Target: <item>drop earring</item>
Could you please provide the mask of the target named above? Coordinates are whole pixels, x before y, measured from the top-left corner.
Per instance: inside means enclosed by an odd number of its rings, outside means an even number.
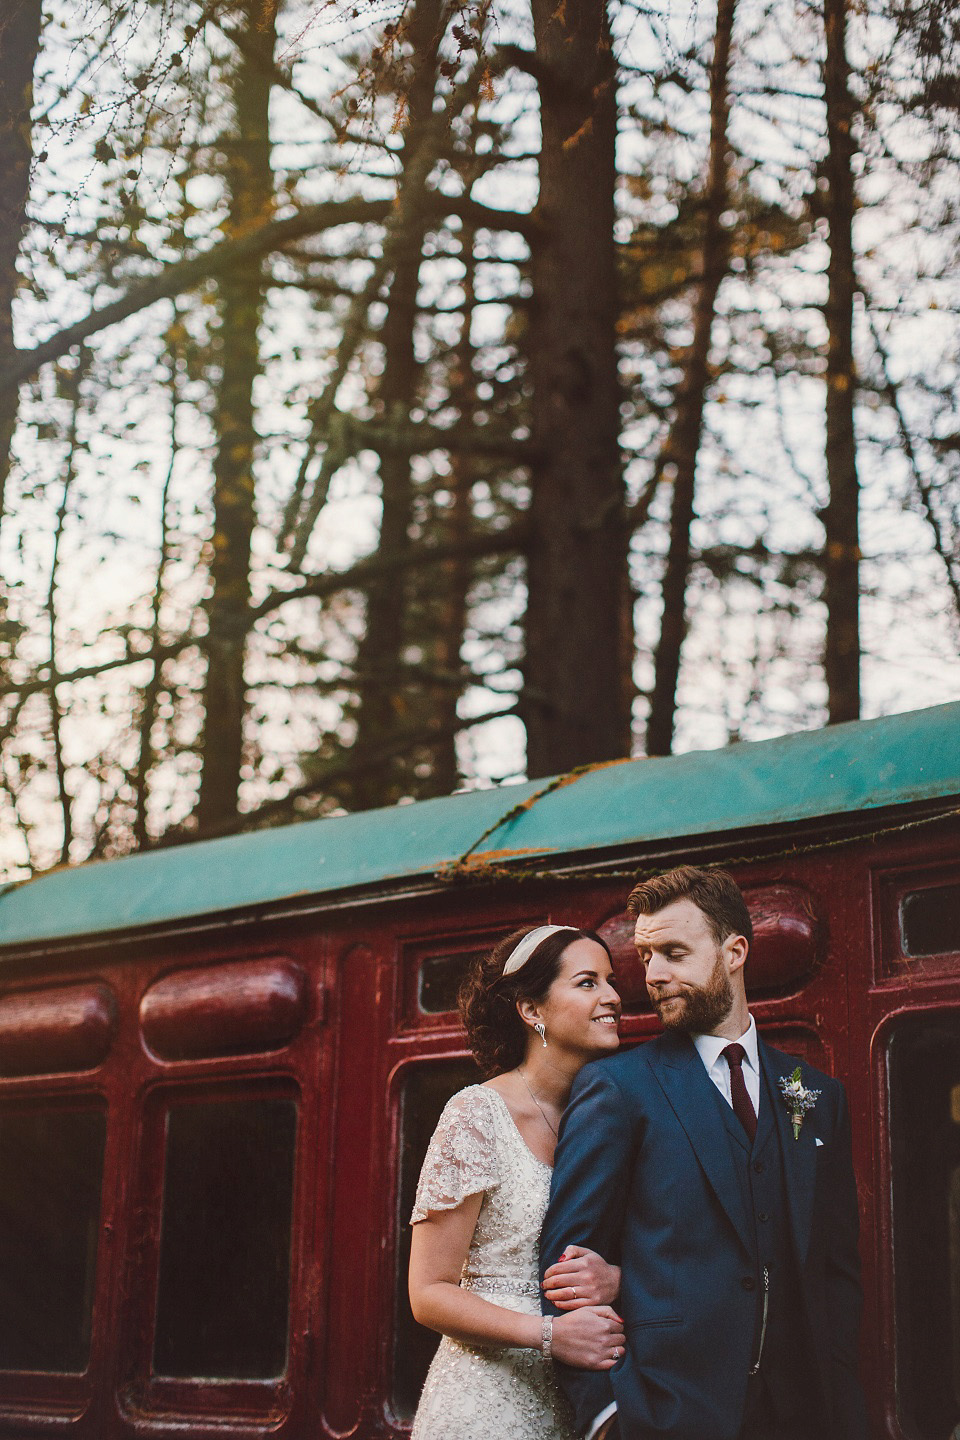
[[[534,1030],[542,1040],[543,1048],[547,1048],[547,1044],[545,1026],[542,1021],[537,1021],[534,1026]]]

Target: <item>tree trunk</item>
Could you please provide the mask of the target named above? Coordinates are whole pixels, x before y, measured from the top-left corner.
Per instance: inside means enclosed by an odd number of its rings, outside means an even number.
[[[542,137],[537,215],[542,233],[533,242],[529,373],[532,389],[532,463],[525,673],[522,711],[527,733],[527,771],[533,777],[626,755],[630,747],[630,717],[624,698],[623,674],[631,659],[624,651],[621,617],[627,578],[627,542],[623,480],[618,441],[620,424],[616,342],[617,282],[614,236],[615,152],[617,116],[616,72],[604,0],[586,0],[559,8],[554,0],[532,0],[536,53],[533,68],[539,82]]]
[[[828,333],[826,413],[826,459],[829,499],[825,512],[824,595],[827,611],[825,662],[829,724],[856,719],[860,713],[859,546],[859,499],[854,410],[856,385],[852,341],[855,284],[852,235],[854,204],[852,115],[853,103],[849,89],[845,37],[847,0],[824,0],[826,43],[824,82],[828,143],[826,165],[830,252],[826,314]]]
[[[177,367],[178,349],[172,333],[178,322],[178,312],[175,306],[170,337],[168,341],[168,386],[170,406],[170,443],[169,459],[160,498],[160,541],[156,575],[151,605],[151,647],[158,653],[162,648],[161,610],[167,591],[168,572],[171,559],[171,529],[168,516],[178,452],[178,430],[179,388]],[[151,839],[148,828],[148,809],[152,772],[157,759],[153,735],[158,716],[158,706],[163,687],[163,657],[157,653],[152,661],[151,672],[143,691],[138,719],[139,747],[137,761],[132,775],[133,801],[132,833],[135,849],[146,849]]]
[[[25,220],[32,152],[31,115],[34,70],[42,28],[42,0],[9,0],[0,21],[0,373],[15,359],[12,322],[12,304],[18,281],[16,263]],[[10,449],[17,412],[18,396],[15,388],[0,396],[0,519],[4,512],[4,489],[10,461]]]
[[[469,592],[473,567],[467,555],[456,555],[440,568],[436,595],[430,609],[430,662],[440,679],[427,689],[425,697],[426,721],[436,726],[438,738],[430,753],[430,773],[417,792],[419,796],[451,794],[460,779],[457,751],[458,704],[464,687],[453,678],[463,671],[461,651],[467,620]],[[460,240],[460,251],[465,270],[462,286],[464,296],[462,328],[454,359],[454,371],[451,381],[451,398],[458,411],[461,425],[475,426],[476,387],[471,329],[476,300],[475,285],[475,231],[465,224]],[[469,453],[455,452],[450,457],[449,487],[452,504],[437,517],[438,542],[456,546],[468,540],[472,526],[471,490],[478,471],[475,460]]]
[[[217,450],[214,462],[214,530],[207,615],[205,709],[201,782],[196,818],[201,833],[236,813],[242,759],[245,710],[244,660],[249,622],[251,540],[255,524],[254,461],[257,438],[254,423],[253,386],[260,369],[258,335],[263,299],[262,263],[258,257],[232,269],[223,277],[220,287],[221,324],[217,341],[221,370],[216,409]],[[234,82],[237,144],[231,147],[227,177],[230,196],[230,229],[233,234],[252,229],[268,220],[273,198],[268,116],[278,0],[244,0],[245,41]]]
[[[407,33],[415,64],[406,100],[407,119],[399,201],[404,211],[396,242],[394,269],[383,332],[384,367],[377,397],[377,410],[387,424],[407,421],[418,390],[419,374],[414,351],[421,254],[428,218],[421,190],[427,171],[420,147],[430,143],[438,48],[442,32],[441,0],[417,0]],[[403,670],[412,575],[403,573],[370,584],[367,592],[366,625],[358,656],[360,683],[355,752],[358,761],[381,752],[391,732],[410,729],[410,697],[404,695]],[[400,446],[380,449],[382,513],[378,554],[386,558],[408,550],[414,495],[409,452]],[[348,801],[358,809],[392,802],[407,790],[402,755],[359,770]]]
[[[663,605],[660,634],[654,658],[654,683],[647,728],[647,754],[669,755],[673,743],[681,654],[688,627],[686,595],[691,564],[691,527],[694,516],[696,470],[702,435],[704,409],[709,379],[709,353],[718,292],[727,266],[728,240],[720,219],[726,206],[728,187],[726,152],[729,110],[729,71],[735,0],[718,0],[716,30],[710,77],[711,123],[708,181],[704,200],[702,277],[694,305],[694,333],[676,403],[675,415],[666,445],[665,465],[673,465],[674,475],[668,551],[662,585]]]
[[[73,814],[72,799],[67,786],[67,769],[63,740],[64,711],[58,692],[61,679],[58,657],[58,600],[61,548],[72,492],[77,475],[77,463],[80,447],[80,419],[82,407],[82,385],[87,355],[81,347],[78,353],[76,367],[63,382],[71,407],[71,417],[66,439],[67,450],[60,503],[56,515],[50,571],[45,605],[50,655],[49,705],[52,743],[61,823],[61,846],[58,864],[69,864],[73,835]]]

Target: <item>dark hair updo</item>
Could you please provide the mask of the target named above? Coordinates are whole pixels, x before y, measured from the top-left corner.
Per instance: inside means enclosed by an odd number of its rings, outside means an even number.
[[[524,1058],[530,1030],[517,1011],[517,1003],[523,999],[536,1003],[543,1001],[559,973],[562,954],[577,939],[588,939],[598,944],[609,954],[608,946],[594,932],[571,927],[544,937],[519,969],[505,976],[503,968],[511,953],[524,937],[540,926],[528,925],[513,932],[473,963],[460,988],[459,1009],[477,1065],[487,1078],[515,1068]]]

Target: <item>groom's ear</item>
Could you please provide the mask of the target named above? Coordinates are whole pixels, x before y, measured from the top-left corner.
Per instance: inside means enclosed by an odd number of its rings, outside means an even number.
[[[749,947],[746,937],[739,935],[729,935],[723,943],[722,948],[727,965],[728,973],[732,974],[742,969],[747,958]]]

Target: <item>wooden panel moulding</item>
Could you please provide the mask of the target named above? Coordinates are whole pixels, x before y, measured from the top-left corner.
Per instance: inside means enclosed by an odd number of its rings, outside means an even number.
[[[836,1075],[836,1068],[833,1046],[822,1030],[811,1024],[779,1024],[775,1022],[761,1025],[761,1034],[767,1043],[805,1061],[828,1074]]]
[[[109,1051],[116,1025],[116,1003],[112,992],[106,984],[94,982],[11,994],[0,999],[0,1075],[14,1076],[91,1070],[100,1065]]]
[[[774,884],[744,891],[754,929],[754,939],[747,965],[747,994],[782,990],[796,986],[813,972],[818,958],[819,924],[812,897],[806,889],[792,884]]]
[[[305,973],[290,960],[267,959],[225,963],[171,973],[148,988],[140,1003],[141,1031],[150,1049],[163,1060],[173,1061],[242,1053],[257,1053],[282,1047],[296,1036],[307,1017],[308,991]]]

